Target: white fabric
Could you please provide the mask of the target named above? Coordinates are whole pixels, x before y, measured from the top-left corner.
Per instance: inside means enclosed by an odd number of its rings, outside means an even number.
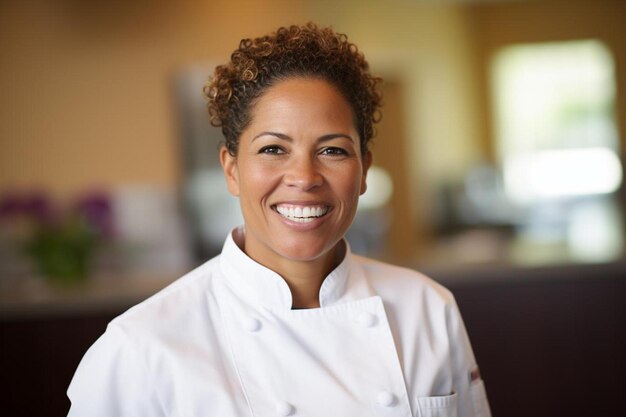
[[[356,256],[348,248],[344,261],[324,280],[320,293],[320,309],[292,310],[290,289],[280,276],[246,256],[229,235],[221,254],[112,321],[105,332],[84,356],[67,391],[72,403],[69,417],[246,416],[351,416],[490,417],[482,380],[470,381],[470,372],[477,367],[455,300],[447,290],[419,273]]]

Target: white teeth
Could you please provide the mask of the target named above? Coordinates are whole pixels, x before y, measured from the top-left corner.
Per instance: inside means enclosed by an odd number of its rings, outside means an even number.
[[[315,218],[320,217],[327,213],[329,208],[325,206],[308,206],[304,207],[298,206],[294,207],[276,206],[276,211],[284,217],[285,217],[292,221],[304,223],[313,221]]]

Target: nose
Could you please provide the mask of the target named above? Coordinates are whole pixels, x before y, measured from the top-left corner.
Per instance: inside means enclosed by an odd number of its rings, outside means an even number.
[[[313,157],[307,156],[302,156],[298,157],[293,157],[283,178],[286,185],[299,188],[304,191],[310,190],[323,184],[323,177],[320,172]]]

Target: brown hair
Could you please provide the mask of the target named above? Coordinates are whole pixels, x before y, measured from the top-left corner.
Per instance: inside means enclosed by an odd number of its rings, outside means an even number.
[[[323,79],[335,86],[344,96],[352,107],[363,154],[367,151],[369,142],[374,135],[374,124],[380,120],[381,96],[377,88],[382,79],[369,74],[369,66],[364,57],[354,44],[348,42],[346,35],[336,33],[330,28],[318,28],[313,22],[302,26],[282,27],[269,35],[253,39],[243,39],[232,55],[229,63],[217,67],[203,90],[208,100],[208,110],[212,126],[221,126],[227,148],[231,155],[236,155],[240,135],[250,121],[251,108],[264,91],[278,81],[295,76],[305,76]]]

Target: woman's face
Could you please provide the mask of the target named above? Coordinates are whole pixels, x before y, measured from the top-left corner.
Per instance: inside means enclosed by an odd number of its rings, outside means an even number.
[[[253,107],[251,121],[240,137],[237,157],[231,156],[224,147],[221,151],[221,159],[230,192],[239,197],[246,228],[245,251],[252,258],[270,268],[285,260],[300,261],[326,260],[335,255],[336,246],[346,232],[354,217],[359,196],[366,190],[365,176],[371,160],[369,152],[363,157],[351,107],[342,95],[329,82],[310,78],[291,78],[279,82],[265,91]]]

